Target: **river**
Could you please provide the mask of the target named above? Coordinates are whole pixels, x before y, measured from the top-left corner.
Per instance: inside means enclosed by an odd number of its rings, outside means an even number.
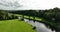
[[[43,23],[41,23],[36,21],[34,22],[33,20],[25,19],[23,20],[34,27],[36,27],[35,31],[36,29],[36,32],[39,32],[57,32],[54,30],[52,31],[50,27],[49,29],[49,25],[48,27]]]

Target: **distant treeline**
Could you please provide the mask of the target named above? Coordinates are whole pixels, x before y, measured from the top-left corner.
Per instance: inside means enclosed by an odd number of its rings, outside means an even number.
[[[0,20],[4,20],[13,19],[18,18],[13,14],[6,12],[8,11],[1,10],[0,11]]]
[[[50,21],[57,22],[55,23],[60,23],[60,8],[56,8],[58,7],[52,9],[46,10],[20,10],[14,11],[10,11],[10,13],[19,14],[31,16],[40,17],[44,18]]]

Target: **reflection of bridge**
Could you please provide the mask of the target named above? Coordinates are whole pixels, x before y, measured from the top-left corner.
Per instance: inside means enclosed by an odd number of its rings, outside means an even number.
[[[55,31],[60,32],[58,31],[59,29],[59,28],[56,23],[45,20],[46,19],[39,18],[40,20],[38,20],[36,16],[35,19],[33,16],[32,18],[29,16],[25,17],[24,15],[23,20],[25,18],[31,20],[37,21],[45,24],[48,28],[49,25],[52,30],[57,30]],[[42,19],[43,20],[41,20],[41,19]]]

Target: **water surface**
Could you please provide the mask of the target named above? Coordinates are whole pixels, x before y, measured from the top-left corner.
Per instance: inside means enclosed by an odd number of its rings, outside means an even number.
[[[52,31],[51,28],[47,27],[44,23],[42,23],[35,21],[35,22],[32,20],[24,19],[24,21],[33,26],[36,27],[36,32],[55,32],[55,30]]]

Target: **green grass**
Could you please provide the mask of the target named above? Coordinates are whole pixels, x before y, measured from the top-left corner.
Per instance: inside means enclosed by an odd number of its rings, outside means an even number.
[[[35,20],[43,21],[42,20],[44,19],[36,17],[35,16]],[[25,15],[24,14],[24,18],[29,18],[29,16]],[[14,14],[17,16],[23,16],[20,14]],[[33,16],[30,16],[30,19],[33,19]]]
[[[23,21],[20,21],[16,19],[12,20],[6,20],[0,21],[0,32],[34,32],[36,31],[32,29],[32,26]]]

